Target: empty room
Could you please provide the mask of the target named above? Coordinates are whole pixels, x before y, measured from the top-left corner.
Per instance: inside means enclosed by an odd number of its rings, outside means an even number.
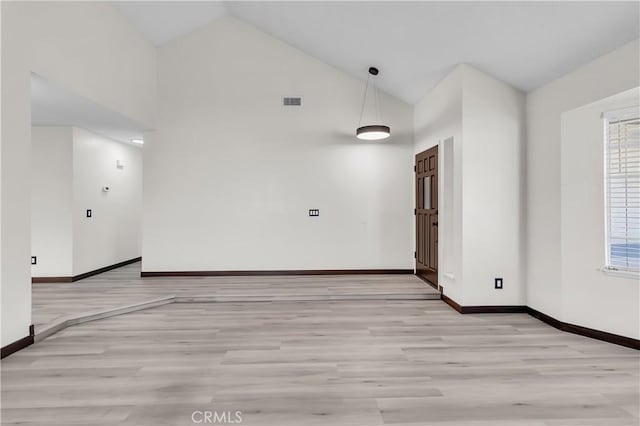
[[[1,425],[88,425],[421,426],[640,426],[640,1],[5,1],[0,3],[0,251]]]

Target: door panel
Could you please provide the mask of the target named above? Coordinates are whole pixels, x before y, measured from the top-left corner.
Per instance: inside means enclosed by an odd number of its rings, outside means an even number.
[[[438,147],[436,146],[416,156],[415,172],[416,202],[416,274],[428,281],[437,288],[438,256]]]

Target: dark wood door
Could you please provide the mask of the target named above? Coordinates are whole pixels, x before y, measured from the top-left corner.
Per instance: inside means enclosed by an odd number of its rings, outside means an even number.
[[[416,222],[416,274],[429,282],[437,289],[438,283],[438,166],[438,147],[436,146],[416,155],[415,172],[416,204],[415,214]]]

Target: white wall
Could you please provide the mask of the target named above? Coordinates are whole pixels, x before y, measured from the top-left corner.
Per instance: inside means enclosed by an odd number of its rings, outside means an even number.
[[[446,167],[453,165],[451,190],[445,190],[445,180],[440,179],[439,222],[439,283],[444,289],[444,294],[463,306],[480,305],[524,305],[523,255],[524,187],[523,165],[524,135],[524,93],[465,64],[458,66],[417,104],[414,111],[415,153],[420,152],[436,144],[440,144],[440,176],[446,176],[449,172]],[[443,155],[447,152],[442,144],[449,137],[453,137],[453,159],[450,163]],[[494,290],[494,281],[496,277],[504,279],[504,289]],[[447,202],[446,197],[452,197],[451,203]]]
[[[439,144],[439,169],[440,173],[439,186],[439,215],[438,219],[439,239],[438,255],[439,267],[438,281],[440,285],[446,288],[446,294],[454,300],[461,301],[463,296],[462,279],[462,155],[463,138],[462,131],[463,108],[462,103],[464,66],[457,66],[414,107],[414,128],[415,136],[414,155]],[[445,147],[442,142],[453,137],[453,147]],[[452,181],[450,185],[443,178],[449,171]],[[446,158],[447,152],[452,155],[451,162]],[[415,230],[415,218],[411,219]],[[415,247],[415,237],[412,245]],[[453,166],[451,171],[449,165]]]
[[[463,229],[462,255],[464,267],[464,296],[461,302],[465,305],[525,305],[524,260],[524,193],[525,105],[524,93],[470,66],[465,66],[463,90],[463,147],[462,151]],[[503,289],[494,289],[494,278],[503,278]]]
[[[527,94],[526,206],[527,210],[526,240],[527,272],[527,304],[535,309],[562,321],[569,320],[562,306],[571,300],[582,301],[585,293],[590,291],[588,285],[574,290],[579,291],[564,292],[562,272],[561,169],[562,165],[561,118],[562,113],[638,86],[640,75],[639,41],[634,41],[540,88]],[[591,310],[600,320],[597,327],[611,332],[629,335],[629,328],[616,325],[609,318],[623,314],[620,309],[602,311],[601,307],[614,306],[616,302],[633,296],[622,291],[623,286],[613,286]],[[583,150],[573,152],[573,158],[577,161],[583,161]],[[625,320],[635,321],[632,310],[625,314]],[[601,237],[595,229],[589,237],[596,241]],[[581,318],[570,315],[573,321]]]
[[[72,238],[73,136],[71,127],[53,127],[39,126],[32,128],[32,162],[31,235],[31,255],[37,257],[37,264],[30,267],[32,277],[60,277],[72,275]]]
[[[73,128],[73,275],[77,275],[141,256],[142,174],[142,152],[141,148],[117,142],[79,128]],[[86,218],[86,209],[92,209],[92,218]],[[105,192],[101,189],[107,185],[111,191]],[[116,167],[119,160],[122,168]]]
[[[7,11],[9,2],[0,2],[2,10],[1,69],[2,89],[0,93],[2,106],[0,147],[1,153],[1,176],[0,181],[2,202],[1,231],[0,287],[1,297],[1,345],[4,346],[28,335],[31,322],[31,270],[30,265],[31,185],[31,158],[30,82],[29,61],[24,47],[12,35],[22,32],[19,20],[14,20]]]
[[[637,277],[612,276],[601,272],[605,265],[604,152],[602,112],[640,105],[640,89],[636,88],[562,114],[561,125],[561,245],[562,286],[561,293],[563,321],[640,339],[640,287]]]
[[[30,78],[32,71],[57,83],[78,94],[152,128],[155,117],[155,105],[156,75],[154,47],[142,38],[109,2],[1,2],[2,18],[2,88],[1,187],[2,207],[1,292],[2,328],[1,345],[4,346],[27,335],[31,319],[31,293],[30,278],[31,166]]]
[[[159,118],[156,132],[147,134],[144,155],[143,271],[218,270],[279,270],[373,268],[413,268],[412,107],[384,94],[381,100],[384,119],[392,127],[392,137],[385,142],[365,143],[354,138],[365,84],[233,18],[223,18],[159,49]],[[282,96],[303,96],[302,108],[282,106]],[[320,208],[320,217],[307,217],[310,208]]]

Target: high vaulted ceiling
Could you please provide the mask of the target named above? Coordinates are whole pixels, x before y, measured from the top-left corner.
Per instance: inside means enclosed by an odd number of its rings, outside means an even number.
[[[536,88],[640,36],[640,2],[407,2],[389,1],[367,2],[268,2],[151,2],[118,2],[117,7],[154,44],[161,45],[225,15],[230,15],[254,25],[266,32],[356,77],[365,79],[369,65],[377,65],[381,71],[377,83],[381,89],[410,103],[415,103],[458,63],[468,63],[524,91]]]

